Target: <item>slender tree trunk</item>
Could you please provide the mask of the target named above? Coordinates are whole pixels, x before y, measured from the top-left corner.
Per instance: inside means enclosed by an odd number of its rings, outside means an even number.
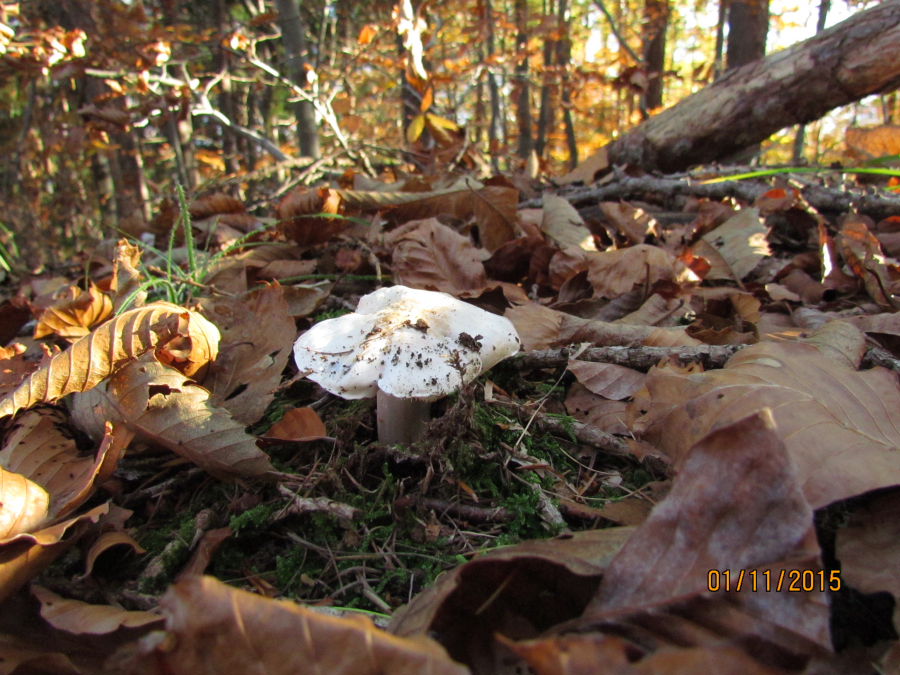
[[[578,164],[578,153],[572,111],[571,80],[569,74],[569,69],[571,54],[571,47],[569,13],[567,0],[559,0],[558,11],[558,20],[561,37],[556,46],[556,66],[559,70],[560,76],[560,95],[563,120],[569,158],[568,162],[570,171]]]
[[[726,50],[726,71],[748,64],[764,57],[769,18],[769,0],[729,0],[728,23],[729,28]],[[758,156],[761,148],[760,143],[754,143],[723,159],[725,163],[743,164]]]
[[[713,80],[718,79],[724,70],[723,65],[724,41],[724,31],[727,19],[728,0],[719,0],[718,7],[718,17],[716,27],[716,37],[714,53],[714,57]]]
[[[220,44],[214,56],[214,69],[224,74],[220,86],[219,104],[222,111],[232,122],[239,123],[244,121],[238,119],[238,109],[237,100],[234,94],[230,72],[230,53]],[[238,156],[246,156],[248,143],[243,139],[239,137],[230,129],[225,128],[221,130],[222,136],[224,161],[226,170],[229,174],[235,174],[239,169]],[[213,18],[214,26],[220,35],[225,36],[230,29],[228,9],[224,0],[215,0],[213,10]]]
[[[800,124],[798,126],[794,141],[792,153],[792,163],[799,164],[803,159],[805,139],[806,124]],[[817,23],[816,34],[820,33],[824,30],[828,12],[830,8],[830,0],[820,0],[819,10]]]
[[[644,7],[644,32],[643,36],[644,60],[648,75],[648,85],[644,97],[644,108],[648,110],[662,107],[664,83],[666,38],[670,9],[668,0],[645,0]]]
[[[305,30],[299,13],[298,0],[275,0],[279,16],[278,21],[282,34],[286,57],[286,71],[293,83],[305,90],[308,89],[305,64],[307,50],[306,45]],[[314,105],[309,101],[300,100],[295,105],[295,115],[297,122],[297,130],[301,156],[317,158],[320,156],[319,141],[315,118]]]
[[[492,168],[496,172],[500,171],[499,158],[503,134],[501,129],[502,119],[500,104],[499,89],[495,74],[488,68],[487,75],[491,110],[488,134],[489,148]],[[484,0],[484,15],[486,31],[486,51],[489,63],[493,61],[492,57],[495,51],[495,39],[493,25],[494,20],[491,0]]]
[[[528,35],[528,5],[527,0],[515,0],[515,10],[517,30],[516,41],[515,94],[518,128],[518,156],[527,161],[534,148],[530,94],[529,69],[529,62],[527,49]]]
[[[556,44],[552,38],[546,36],[543,47],[543,63],[544,67],[540,95],[540,105],[536,144],[535,148],[538,156],[542,157],[546,148],[548,137],[554,124],[555,116],[553,97],[553,82],[555,67]],[[551,8],[545,5],[544,16],[548,16],[552,12]]]

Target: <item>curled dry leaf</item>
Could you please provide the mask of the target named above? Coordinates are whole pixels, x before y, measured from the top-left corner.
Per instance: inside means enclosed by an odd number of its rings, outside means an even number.
[[[64,414],[59,409],[39,408],[27,412],[17,418],[6,435],[0,454],[0,466],[19,473],[43,487],[50,496],[51,506],[48,516],[54,518],[65,516],[83,503],[93,492],[95,487],[111,475],[132,436],[114,433],[108,429],[97,453],[85,456],[78,449]]]
[[[636,528],[618,527],[577,533],[567,538],[526,542],[490,552],[443,575],[435,585],[425,590],[394,615],[389,629],[399,635],[410,636],[437,633],[452,657],[465,663],[478,672],[496,672],[497,645],[493,636],[499,631],[514,639],[526,638],[562,622],[579,616],[599,583],[605,567],[634,532]]]
[[[129,611],[108,605],[96,605],[76,600],[64,598],[43,587],[35,585],[30,589],[41,605],[40,613],[42,618],[57,629],[77,635],[89,634],[102,635],[113,633],[122,628],[151,628],[163,622],[163,617],[158,614],[142,611]]]
[[[197,673],[292,673],[317,672],[335,675],[375,675],[379,673],[398,675],[464,675],[468,670],[448,657],[440,645],[427,637],[408,639],[397,637],[378,629],[366,618],[337,618],[318,613],[295,603],[273,600],[227,586],[211,577],[188,577],[176,583],[159,603],[166,618],[167,641],[141,641],[129,655],[122,654],[115,664],[117,672],[177,675],[193,675]]]
[[[89,577],[92,573],[95,562],[100,556],[111,548],[119,546],[129,546],[135,553],[142,554],[147,551],[130,535],[126,532],[119,530],[103,532],[90,546],[85,556],[85,568],[84,577]]]
[[[4,540],[22,533],[29,532],[36,528],[46,520],[49,510],[50,497],[46,491],[39,485],[29,480],[24,476],[7,470],[0,465],[0,540]]]
[[[764,409],[708,434],[692,448],[682,464],[670,492],[607,567],[599,589],[580,620],[570,626],[580,634],[590,631],[623,636],[662,655],[664,647],[710,649],[722,644],[755,645],[745,653],[767,666],[795,667],[830,651],[829,608],[823,583],[801,593],[775,592],[779,578],[790,579],[791,570],[807,570],[816,578],[824,577],[811,512],[770,412]],[[772,580],[772,593],[748,583],[736,586],[742,569],[748,579]],[[726,572],[732,582],[725,589]]]
[[[33,532],[19,534],[12,537],[0,539],[0,604],[20,587],[47,567],[82,535],[97,524],[109,510],[108,503],[96,507],[78,516]]]
[[[568,370],[573,373],[578,381],[590,391],[607,399],[618,400],[629,398],[643,386],[645,375],[639,371],[609,363],[581,361],[570,358],[568,365]]]
[[[123,427],[184,457],[210,473],[219,477],[257,476],[273,470],[266,455],[257,447],[255,438],[244,432],[244,425],[234,420],[228,411],[211,403],[209,392],[176,370],[145,356],[140,360],[129,364],[117,371],[99,392],[94,404],[94,415]]]
[[[638,288],[648,293],[653,285],[660,281],[697,281],[698,279],[673,256],[659,247],[641,244],[623,249],[583,254],[587,262],[588,278],[597,297],[616,298]]]
[[[199,373],[218,353],[219,332],[217,328],[199,314],[166,302],[158,302],[144,307],[128,311],[108,321],[74,343],[65,351],[56,355],[30,376],[15,390],[0,400],[0,417],[9,415],[40,402],[52,402],[70,393],[86,391],[93,388],[123,365],[151,349],[155,349],[161,360],[179,367],[188,376]]]
[[[38,319],[34,335],[36,339],[55,334],[63,338],[76,339],[88,334],[93,327],[107,320],[113,314],[113,302],[109,295],[101,291],[95,284],[91,283],[88,291],[81,291],[76,287],[70,287],[68,297],[44,310]]]
[[[866,221],[862,217],[850,215],[842,225],[837,241],[838,248],[842,257],[853,272],[862,281],[869,296],[881,306],[896,309],[900,300],[897,296],[900,291],[900,266],[897,262],[886,258],[879,241],[870,231]]]
[[[828,328],[839,335],[836,347],[820,348],[813,344],[764,342],[746,348],[734,355],[723,369],[692,375],[674,373],[667,367],[656,367],[648,373],[645,390],[636,395],[630,409],[633,430],[678,462],[691,446],[708,433],[763,408],[772,408],[776,423],[776,433],[784,442],[800,474],[805,496],[815,508],[878,488],[900,484],[900,463],[896,460],[900,439],[900,428],[895,411],[900,409],[900,391],[896,374],[881,367],[859,373],[851,365],[848,355],[859,353],[841,329]]]
[[[142,250],[139,246],[131,244],[125,239],[120,239],[117,244],[115,259],[113,263],[113,275],[110,284],[110,289],[113,294],[114,311],[118,311],[127,300],[133,298],[132,306],[139,307],[143,305],[146,299],[146,291],[138,291],[143,276],[138,268],[141,261]]]
[[[863,593],[889,592],[894,598],[893,625],[895,631],[900,631],[900,492],[894,491],[871,496],[866,503],[857,505],[851,514],[848,523],[837,531],[835,556],[840,562],[842,580]],[[884,639],[891,639],[885,634]]]
[[[347,228],[350,222],[343,218],[334,217],[344,212],[344,202],[342,191],[325,188],[312,189],[300,186],[286,195],[278,205],[279,229],[288,239],[302,246],[308,246],[326,242]]]

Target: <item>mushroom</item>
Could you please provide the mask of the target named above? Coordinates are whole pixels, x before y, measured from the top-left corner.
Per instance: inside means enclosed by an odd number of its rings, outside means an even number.
[[[451,393],[519,350],[521,342],[510,320],[461,301],[446,293],[414,289],[398,285],[381,289],[360,298],[356,312],[318,323],[301,335],[294,345],[294,358],[300,371],[331,393],[346,399],[376,397],[379,442],[386,443],[409,443],[420,437],[430,416],[430,403]]]

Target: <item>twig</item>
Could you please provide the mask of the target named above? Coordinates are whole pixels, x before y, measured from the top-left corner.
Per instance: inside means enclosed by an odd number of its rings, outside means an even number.
[[[530,422],[540,431],[566,438],[573,438],[579,442],[599,448],[612,455],[622,457],[634,458],[633,454],[629,451],[627,442],[623,439],[594,427],[573,420],[565,422],[544,413],[531,411],[521,404],[495,396],[494,400],[489,403],[500,405],[511,410],[521,423],[526,424]]]
[[[514,516],[506,507],[495,507],[489,508],[457,503],[435,498],[415,497],[407,495],[399,498],[395,502],[395,507],[400,508],[418,506],[465,520],[471,523],[499,523],[512,521]]]
[[[649,346],[631,347],[614,346],[610,347],[595,347],[586,349],[577,355],[577,360],[601,362],[629,367],[637,370],[646,371],[664,360],[675,358],[681,365],[698,362],[706,369],[722,367],[732,355],[741,349],[743,345],[700,345],[687,347],[653,347]],[[575,358],[576,346],[523,352],[504,361],[498,366],[522,370],[563,367],[567,365],[570,358]]]

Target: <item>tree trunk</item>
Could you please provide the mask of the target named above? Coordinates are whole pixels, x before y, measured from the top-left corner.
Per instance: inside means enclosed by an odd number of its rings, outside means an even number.
[[[645,0],[644,7],[644,20],[643,33],[644,61],[648,76],[648,85],[644,97],[644,106],[646,110],[662,107],[663,84],[664,80],[666,35],[670,10],[668,0]]]
[[[799,164],[803,159],[806,125],[801,123],[797,128],[792,151],[792,163]],[[830,0],[820,0],[816,32],[818,34],[824,31],[828,12],[830,8]]]
[[[614,164],[632,164],[648,170],[679,171],[693,165],[714,161],[760,141],[785,127],[818,119],[830,110],[878,92],[889,91],[900,86],[900,0],[885,0],[881,4],[859,13],[812,38],[766,58],[728,72],[716,82],[645,122],[604,148],[567,176],[566,181],[593,180],[594,175]]]
[[[569,157],[568,162],[569,170],[574,169],[578,162],[578,153],[572,111],[572,85],[569,70],[571,55],[571,47],[569,13],[567,0],[559,0],[558,15],[560,38],[556,46],[556,64],[560,73],[560,96],[564,127]]]
[[[518,144],[518,156],[527,161],[534,148],[530,95],[529,68],[529,63],[527,47],[528,37],[528,7],[527,0],[515,0],[516,23],[517,27],[516,46],[515,88],[518,128],[519,135]]]
[[[769,0],[730,0],[729,4],[728,19],[729,30],[728,35],[726,57],[726,69],[728,70],[748,64],[764,56],[769,18]]]
[[[302,88],[307,89],[306,71],[304,67],[306,52],[306,42],[303,25],[299,13],[298,0],[275,0],[278,13],[278,23],[282,33],[286,57],[286,70],[292,82]],[[298,101],[295,105],[295,113],[298,129],[297,129],[301,155],[316,158],[320,156],[319,142],[315,119],[314,107],[310,101]]]
[[[500,172],[499,157],[501,151],[502,131],[501,127],[502,119],[500,104],[499,89],[495,73],[488,69],[487,73],[491,112],[490,117],[488,136],[489,144],[489,152],[491,159],[491,166],[495,172]],[[486,34],[486,50],[489,62],[493,62],[493,57],[495,53],[494,25],[493,9],[490,0],[484,0],[484,11]]]

